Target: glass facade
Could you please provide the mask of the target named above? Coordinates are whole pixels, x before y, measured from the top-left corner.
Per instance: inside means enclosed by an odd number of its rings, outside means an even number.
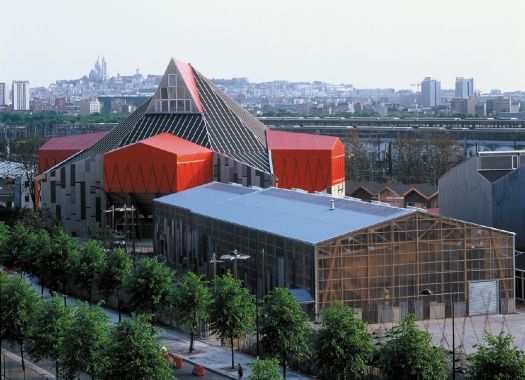
[[[326,242],[318,246],[317,257],[318,276],[317,281],[317,300],[319,308],[327,307],[335,300],[340,300],[359,311],[364,319],[371,322],[389,322],[401,319],[409,311],[414,312],[418,318],[440,317],[451,316],[451,298],[450,294],[426,296],[419,295],[422,289],[430,289],[434,292],[454,290],[455,316],[469,315],[469,307],[474,308],[469,299],[469,284],[497,280],[497,298],[500,312],[512,312],[514,307],[513,262],[513,234],[419,212],[400,218]]]
[[[363,319],[371,323],[398,321],[408,312],[414,312],[418,319],[451,317],[451,298],[450,294],[425,296],[420,295],[421,290],[428,288],[435,292],[454,290],[455,316],[470,315],[476,306],[468,294],[476,284],[494,284],[495,293],[491,301],[501,313],[514,312],[514,286],[513,235],[502,231],[418,212],[398,218],[315,245],[308,244],[283,237],[191,213],[190,210],[155,202],[155,248],[173,265],[181,265],[212,278],[214,271],[213,264],[209,263],[214,252],[217,257],[236,249],[241,253],[251,255],[251,259],[239,261],[236,270],[231,262],[218,263],[215,269],[218,276],[231,269],[254,292],[257,285],[259,298],[274,287],[305,288],[315,299],[315,306],[308,311],[313,314],[339,300],[354,308]]]

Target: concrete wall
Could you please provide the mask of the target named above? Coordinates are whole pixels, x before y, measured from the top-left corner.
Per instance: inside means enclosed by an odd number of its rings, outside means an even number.
[[[492,191],[493,215],[493,227],[517,233],[516,234],[516,248],[520,250],[525,250],[525,164],[508,175],[495,182]]]
[[[457,166],[441,177],[438,184],[439,192],[439,199],[440,215],[467,221],[488,226],[493,226],[492,213],[493,206],[492,187],[490,182],[477,172],[478,164],[476,156]]]

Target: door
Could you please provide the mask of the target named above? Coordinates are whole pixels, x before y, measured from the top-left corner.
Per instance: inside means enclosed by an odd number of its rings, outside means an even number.
[[[499,293],[498,280],[488,281],[469,282],[469,316],[492,314],[497,314],[499,311],[498,304],[499,306]]]

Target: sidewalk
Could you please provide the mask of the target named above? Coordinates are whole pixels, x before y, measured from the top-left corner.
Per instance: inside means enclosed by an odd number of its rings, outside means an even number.
[[[211,371],[229,378],[237,379],[237,369],[231,371],[231,350],[222,346],[215,340],[195,339],[193,354],[188,353],[190,342],[189,336],[176,330],[160,326],[156,326],[161,330],[158,336],[168,351],[181,357],[189,363],[202,365],[207,371]],[[255,360],[255,357],[235,350],[234,358],[236,369],[240,362],[244,370],[244,378],[248,380],[251,373],[251,369],[248,364]],[[118,324],[118,311],[107,307],[102,307],[103,311],[109,316],[111,323]],[[312,379],[312,378],[287,369],[287,379],[295,380]],[[39,295],[41,294],[41,286],[36,277],[26,275],[25,280],[32,284]],[[78,299],[68,296],[66,298],[67,305],[73,305]],[[49,292],[47,288],[44,288],[44,298],[49,297]],[[123,320],[130,317],[126,314],[122,314]],[[0,265],[0,271],[4,267]]]

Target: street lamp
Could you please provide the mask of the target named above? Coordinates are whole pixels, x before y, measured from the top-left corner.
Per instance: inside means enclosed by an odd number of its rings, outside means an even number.
[[[258,281],[258,256],[256,252],[255,257],[256,261],[255,264],[256,268],[255,269],[256,276],[255,277],[256,282],[255,284],[256,306],[256,355],[259,359],[259,314]],[[234,278],[237,279],[237,260],[245,260],[250,258],[252,256],[244,254],[241,254],[235,249],[229,253],[221,256],[220,259],[233,261]],[[212,258],[209,262],[214,264],[214,278],[216,273],[216,270],[215,266],[217,262],[223,262],[216,259],[215,253],[213,253]],[[263,250],[263,256],[264,254],[264,248]],[[264,261],[264,255],[263,258]]]
[[[420,293],[422,295],[430,295],[449,294],[451,295],[452,317],[452,362],[453,366],[452,370],[453,374],[453,380],[457,379],[456,378],[455,352],[455,324],[454,301],[454,290],[452,289],[440,291],[433,291],[425,287]]]
[[[223,260],[219,260],[216,258],[216,254],[217,253],[213,252],[211,260],[209,262],[213,264],[213,278],[215,281],[216,277],[216,267],[217,263],[225,262]]]

